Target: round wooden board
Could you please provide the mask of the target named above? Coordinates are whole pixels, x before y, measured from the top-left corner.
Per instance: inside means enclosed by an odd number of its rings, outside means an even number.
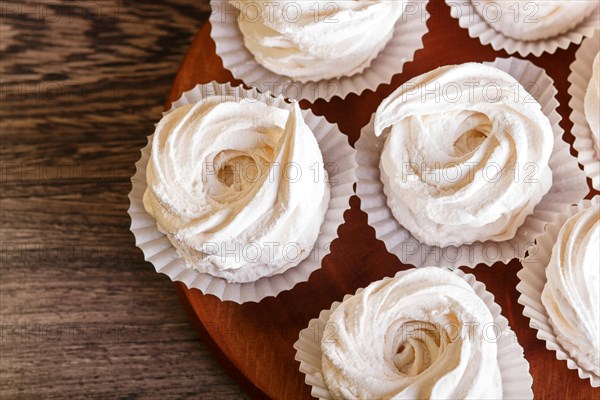
[[[355,195],[350,202],[351,207],[345,214],[345,223],[339,229],[339,238],[332,243],[332,253],[325,257],[321,269],[312,274],[309,281],[298,285],[292,290],[261,302],[241,305],[230,302],[222,302],[214,296],[206,295],[195,289],[190,290],[180,283],[175,284],[179,295],[200,334],[229,373],[255,398],[292,399],[310,399],[310,387],[305,384],[292,346],[301,330],[324,309],[329,308],[332,302],[341,300],[343,296],[384,277],[393,275],[399,270],[408,268],[386,250],[382,242],[376,240],[374,230],[368,226],[366,214],[359,209],[360,201]],[[309,107],[318,115],[323,115],[331,122],[337,123],[352,145],[382,99],[407,80],[439,66],[474,61],[490,61],[508,55],[483,45],[476,39],[471,39],[450,15],[450,10],[442,0],[432,0],[427,7],[431,16],[428,22],[429,31],[424,38],[424,48],[416,53],[414,61],[406,64],[403,73],[395,76],[391,85],[381,85],[377,91],[348,96],[344,101],[337,98],[328,103],[319,99],[315,104],[301,103],[304,108]],[[555,353],[545,349],[545,343],[535,337],[536,331],[528,326],[528,319],[522,315],[523,307],[517,303],[517,272],[522,266],[513,260],[509,265],[479,266],[472,271],[494,295],[524,348],[534,381],[533,388],[536,398],[600,399],[600,390],[592,390],[588,380],[580,380],[576,372],[567,368],[566,362],[556,360]],[[240,83],[223,67],[210,35],[210,27],[207,23],[198,33],[182,65],[173,85],[167,107],[185,91],[197,84],[211,81]],[[578,46],[573,45],[567,50],[559,50],[555,54],[527,58],[537,65],[546,69],[558,88],[559,111],[563,118],[560,126],[570,133],[568,82],[569,68]],[[565,140],[572,142],[571,134],[565,134]]]

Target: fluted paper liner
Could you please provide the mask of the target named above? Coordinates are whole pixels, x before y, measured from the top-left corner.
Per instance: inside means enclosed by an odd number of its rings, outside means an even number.
[[[586,18],[572,29],[564,33],[550,38],[531,41],[524,41],[518,40],[508,37],[497,31],[481,16],[472,4],[470,0],[445,0],[451,9],[451,16],[456,19],[461,27],[468,30],[470,38],[478,38],[483,45],[491,45],[496,51],[503,50],[510,54],[517,53],[524,57],[530,55],[539,56],[545,52],[553,54],[559,49],[567,49],[571,43],[580,44],[584,37],[594,36],[595,30],[599,28],[600,14],[600,8]]]
[[[297,265],[280,274],[262,278],[254,282],[244,283],[228,283],[225,279],[199,272],[187,266],[165,234],[157,228],[156,220],[145,210],[142,199],[147,186],[146,177],[146,169],[151,150],[152,135],[148,137],[148,143],[141,151],[141,158],[136,164],[136,172],[132,179],[132,189],[129,195],[131,205],[128,210],[131,220],[131,230],[135,237],[136,245],[143,251],[145,259],[153,264],[157,272],[164,273],[173,281],[181,281],[189,288],[199,289],[205,294],[212,294],[220,299],[238,303],[257,302],[267,297],[275,296],[281,292],[292,289],[297,283],[307,281],[311,273],[320,268],[323,257],[330,252],[329,248],[332,241],[337,238],[337,229],[344,222],[343,215],[344,211],[349,208],[349,199],[353,194],[353,185],[356,181],[355,168],[355,152],[348,143],[347,137],[340,132],[336,125],[328,123],[325,118],[316,116],[308,110],[302,110],[303,118],[315,135],[322,153],[325,165],[333,162],[338,171],[329,175],[330,192],[331,196],[318,238],[310,255]],[[243,88],[213,82],[205,85],[198,85],[189,91],[183,93],[167,113],[181,106],[200,101],[209,95],[233,95],[239,98],[251,98],[267,104],[288,109],[288,105],[282,96],[274,97],[267,93],[260,93],[255,89],[247,90]]]
[[[585,39],[576,53],[576,58],[570,67],[571,72],[568,79],[570,85],[568,92],[571,97],[569,104],[572,111],[570,117],[573,124],[572,134],[575,138],[573,145],[578,153],[578,162],[583,165],[585,173],[592,181],[592,185],[596,190],[600,190],[600,155],[594,147],[599,145],[594,143],[593,135],[585,115],[584,100],[588,85],[593,73],[593,63],[597,53],[600,51],[600,31],[597,31],[594,37]]]
[[[502,334],[498,339],[497,344],[498,348],[497,357],[502,380],[503,399],[533,399],[532,385],[533,380],[529,372],[529,363],[524,357],[523,349],[518,342],[515,334],[510,327],[506,318],[501,315],[501,307],[494,302],[494,296],[488,291],[483,283],[477,281],[474,275],[464,273],[459,269],[452,271],[469,283],[476,293],[484,302],[490,311],[496,325]],[[295,359],[300,362],[300,372],[305,373],[305,383],[311,387],[311,395],[319,399],[326,400],[332,399],[322,373],[322,363],[321,340],[331,313],[342,303],[334,302],[330,309],[321,311],[319,317],[310,321],[307,328],[300,331],[299,338],[294,345],[296,352]],[[347,295],[342,299],[345,301],[354,295]],[[357,289],[356,294],[360,293],[363,289]]]
[[[404,64],[413,60],[414,53],[423,47],[422,38],[428,30],[426,23],[429,15],[425,9],[428,0],[410,0],[418,7],[417,11],[401,16],[395,26],[393,36],[385,47],[362,73],[347,77],[302,83],[285,76],[274,73],[258,63],[245,46],[243,36],[238,26],[236,13],[231,5],[225,10],[226,0],[212,0],[211,4],[213,11],[210,16],[211,36],[216,45],[216,51],[223,62],[223,66],[230,71],[236,79],[240,79],[247,85],[255,87],[262,91],[270,90],[276,95],[282,94],[285,98],[304,99],[313,102],[320,98],[328,101],[334,97],[344,98],[351,93],[360,94],[366,90],[375,91],[380,84],[390,84],[393,76],[402,72]]]
[[[550,260],[553,247],[556,242],[559,232],[566,220],[582,209],[589,208],[592,204],[600,202],[600,197],[596,196],[592,201],[586,200],[575,206],[571,207],[566,213],[559,216],[548,226],[544,235],[538,238],[537,242],[536,251],[523,260],[523,268],[517,274],[520,280],[517,289],[520,293],[518,301],[524,308],[523,314],[531,320],[529,326],[537,330],[537,338],[546,342],[546,349],[556,352],[557,360],[566,360],[568,369],[577,370],[580,379],[589,379],[592,387],[600,387],[600,377],[582,366],[573,358],[569,354],[559,342],[550,323],[547,311],[541,300],[542,292],[547,281],[546,274],[546,268]]]
[[[584,174],[580,169],[575,158],[570,155],[569,145],[562,140],[563,131],[559,124],[561,118],[556,109],[559,104],[555,97],[557,92],[550,77],[543,70],[530,62],[512,58],[498,58],[493,62],[486,64],[494,66],[510,74],[526,88],[536,88],[531,95],[541,104],[543,113],[550,119],[555,141],[553,151],[549,162],[553,175],[553,183],[550,190],[535,208],[533,213],[527,217],[513,239],[501,242],[486,241],[458,246],[439,247],[422,244],[394,218],[388,205],[380,175],[379,163],[385,137],[374,135],[373,116],[369,124],[362,129],[360,138],[356,143],[358,169],[357,194],[361,201],[361,209],[368,214],[368,224],[374,228],[378,239],[384,242],[388,251],[396,255],[402,262],[418,267],[431,264],[454,268],[461,266],[473,267],[481,263],[489,265],[499,261],[506,263],[514,258],[523,259],[528,248],[532,246],[536,237],[542,234],[546,224],[568,209],[570,205],[578,202],[587,194],[588,190]]]

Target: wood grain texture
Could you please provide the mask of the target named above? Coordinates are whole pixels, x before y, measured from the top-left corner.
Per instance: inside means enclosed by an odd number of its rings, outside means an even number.
[[[258,303],[238,304],[219,301],[216,297],[202,294],[197,290],[189,290],[182,284],[177,285],[181,297],[188,303],[187,308],[200,334],[219,354],[226,367],[255,398],[310,399],[310,387],[304,384],[304,375],[299,372],[299,363],[294,360],[295,350],[291,347],[297,339],[299,330],[305,328],[310,320],[343,296],[386,276],[393,276],[398,270],[408,268],[385,250],[383,243],[375,239],[374,230],[367,225],[367,217],[359,208],[359,199],[353,196],[350,209],[345,214],[345,223],[339,229],[339,239],[333,242],[331,254],[325,257],[322,268],[311,275],[309,281],[298,285],[294,289]],[[469,38],[466,30],[460,29],[443,0],[432,0],[427,7],[432,16],[428,22],[430,32],[424,37],[425,49],[417,52],[414,61],[405,65],[403,73],[394,77],[391,85],[381,85],[376,92],[365,92],[361,96],[351,95],[344,100],[337,98],[328,103],[319,99],[315,104],[301,104],[337,124],[353,144],[381,100],[401,84],[411,78],[442,65],[474,61],[490,61],[508,55],[480,44],[478,40]],[[522,315],[523,307],[517,303],[517,273],[521,266],[517,261],[506,266],[498,263],[491,268],[481,265],[472,271],[493,293],[525,350],[534,380],[533,390],[537,399],[587,399],[600,398],[600,390],[593,390],[587,381],[579,379],[576,372],[568,369],[565,362],[556,360],[555,353],[546,350],[544,343],[535,337],[536,331],[528,327],[529,320]],[[223,68],[210,36],[210,26],[205,25],[194,41],[174,82],[170,97],[171,102],[196,84],[213,81],[239,83]],[[565,139],[571,142],[567,86],[567,76],[577,46],[572,46],[567,50],[559,50],[554,56],[528,57],[535,64],[546,69],[558,89],[559,112],[563,117],[561,125],[565,130]]]
[[[172,283],[145,262],[129,231],[128,203],[129,181],[141,148],[158,120],[178,66],[193,37],[211,11],[206,0],[165,0],[146,2],[100,1],[0,1],[0,134],[0,220],[0,399],[60,398],[246,398],[237,385],[221,369],[198,338],[177,299]]]

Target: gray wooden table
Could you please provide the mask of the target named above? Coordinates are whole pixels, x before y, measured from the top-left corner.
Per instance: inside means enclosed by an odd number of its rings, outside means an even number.
[[[174,75],[191,39],[211,12],[207,0],[165,0],[149,2],[80,0],[76,1],[0,1],[0,129],[1,135],[0,184],[1,251],[0,256],[0,398],[243,398],[241,391],[215,362],[197,336],[184,313],[169,279],[154,272],[134,244],[127,215],[129,183],[141,147],[159,118]]]

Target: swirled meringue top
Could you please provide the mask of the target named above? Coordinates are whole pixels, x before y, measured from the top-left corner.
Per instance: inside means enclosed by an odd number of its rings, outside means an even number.
[[[494,29],[505,36],[518,40],[531,41],[546,39],[563,34],[574,28],[598,8],[598,2],[594,0],[502,0],[471,0],[474,6],[480,16]]]
[[[596,152],[600,155],[600,53],[598,53],[595,58],[593,64],[593,72],[584,99],[584,112],[593,135],[594,142],[596,147]]]
[[[580,365],[580,366],[600,377],[600,268],[598,262],[600,258],[600,202],[590,208],[580,211],[566,221],[560,231],[552,251],[552,255],[546,270],[547,282],[542,293],[542,301],[547,311],[559,342]]]
[[[323,374],[333,399],[463,399],[467,398],[488,399],[502,399],[502,384],[497,358],[496,334],[486,335],[486,331],[495,323],[487,306],[466,281],[447,270],[434,267],[426,267],[402,272],[394,278],[388,278],[372,283],[361,292],[344,301],[331,315],[326,326],[321,344]]]
[[[232,4],[240,10],[238,21],[247,48],[254,56],[257,62],[273,72],[301,82],[315,81],[353,75],[361,72],[370,65],[372,61],[392,37],[395,24],[403,13],[406,3],[402,1],[364,0],[318,2],[283,0],[279,1],[229,0]]]
[[[318,236],[329,199],[329,187],[321,172],[318,176],[313,173],[323,171],[323,159],[315,137],[303,119],[297,103],[293,103],[288,110],[247,99],[221,96],[211,96],[198,103],[183,106],[165,115],[157,125],[152,142],[152,150],[147,169],[148,186],[143,199],[146,210],[155,217],[160,230],[166,233],[189,267],[234,282],[248,282],[283,272],[307,257]]]
[[[517,229],[551,186],[552,174],[548,164],[554,143],[552,127],[535,99],[510,75],[494,67],[476,63],[442,67],[422,75],[404,84],[381,103],[375,114],[375,135],[387,135],[380,162],[381,177],[388,204],[395,218],[421,242],[436,246],[459,245],[488,240],[501,241],[513,238]]]

